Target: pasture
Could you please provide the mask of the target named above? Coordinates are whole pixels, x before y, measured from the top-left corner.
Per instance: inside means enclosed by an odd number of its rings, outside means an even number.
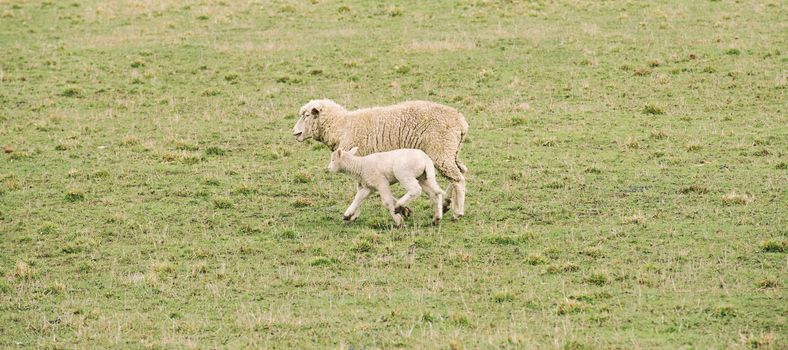
[[[386,4],[366,1],[168,1],[36,1],[0,0],[0,274],[0,348],[533,348],[566,349],[786,348],[788,304],[788,158],[788,40],[785,1],[399,1]],[[430,227],[429,200],[418,198],[405,228],[397,230],[376,196],[369,199],[355,224],[341,221],[355,190],[349,177],[326,172],[330,151],[317,141],[296,142],[291,134],[299,107],[313,98],[330,98],[352,109],[417,99],[449,104],[464,114],[471,128],[460,155],[469,168],[465,218]]]

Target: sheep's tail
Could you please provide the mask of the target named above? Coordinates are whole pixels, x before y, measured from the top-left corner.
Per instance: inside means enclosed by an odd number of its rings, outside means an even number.
[[[463,174],[467,172],[468,168],[464,164],[459,158],[459,152],[463,142],[468,132],[469,127],[463,116],[461,125],[462,126],[460,136],[460,141],[457,148],[457,152],[455,155],[455,162],[457,166]]]

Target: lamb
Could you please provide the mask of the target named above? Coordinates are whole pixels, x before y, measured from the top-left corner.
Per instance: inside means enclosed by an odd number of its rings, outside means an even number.
[[[359,216],[361,203],[375,190],[379,191],[383,204],[390,213],[397,227],[402,227],[404,223],[404,217],[408,217],[412,211],[405,206],[421,194],[422,189],[428,194],[433,204],[434,213],[432,223],[437,225],[442,217],[442,198],[444,194],[435,178],[435,170],[432,160],[423,151],[415,149],[401,149],[393,151],[370,154],[362,157],[356,155],[358,147],[345,152],[340,148],[331,154],[331,159],[327,169],[331,172],[340,172],[348,174],[356,180],[357,190],[354,200],[344,213],[343,218],[347,221],[355,221]],[[399,182],[408,191],[399,200],[395,200],[390,188],[390,184]]]
[[[349,111],[333,101],[327,99],[313,100],[301,107],[298,120],[293,130],[293,134],[299,142],[312,138],[325,144],[332,150],[358,148],[358,154],[362,156],[377,152],[382,152],[408,148],[419,149],[426,153],[434,162],[435,167],[451,182],[447,189],[443,205],[446,212],[451,207],[454,220],[464,215],[465,187],[465,176],[467,168],[459,158],[460,147],[468,131],[468,125],[463,115],[453,108],[432,102],[422,101],[411,101],[384,107],[376,107]]]

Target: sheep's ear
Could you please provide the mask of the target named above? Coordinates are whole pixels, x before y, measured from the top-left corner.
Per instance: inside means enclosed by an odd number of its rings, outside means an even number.
[[[354,147],[352,148],[348,151],[346,152],[352,155],[356,155],[358,150],[358,147]]]
[[[314,107],[313,107],[310,112],[312,117],[315,118],[319,116],[320,110],[318,108]]]

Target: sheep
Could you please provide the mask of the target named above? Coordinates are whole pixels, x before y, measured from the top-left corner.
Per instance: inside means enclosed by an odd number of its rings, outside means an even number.
[[[463,115],[453,108],[428,101],[411,101],[389,106],[368,108],[350,111],[329,99],[313,100],[301,107],[298,120],[293,128],[293,136],[300,142],[312,138],[327,145],[331,150],[357,148],[360,156],[368,154],[406,148],[420,149],[430,157],[441,174],[450,180],[443,203],[445,212],[452,208],[454,220],[464,215],[465,187],[465,176],[467,168],[459,158],[460,147],[468,131],[468,125]]]
[[[357,191],[353,201],[342,216],[345,221],[354,221],[359,217],[361,204],[375,189],[379,192],[383,204],[390,213],[397,227],[402,227],[404,223],[404,217],[408,217],[412,211],[405,206],[421,194],[422,189],[428,194],[432,202],[434,210],[432,224],[438,224],[442,217],[443,212],[442,203],[443,192],[435,179],[435,169],[432,161],[426,153],[417,149],[404,149],[370,154],[362,157],[357,156],[358,148],[354,148],[348,151],[344,151],[340,148],[332,152],[328,168],[330,172],[341,172],[349,175],[356,180]],[[398,182],[408,191],[399,200],[395,200],[389,185]]]

